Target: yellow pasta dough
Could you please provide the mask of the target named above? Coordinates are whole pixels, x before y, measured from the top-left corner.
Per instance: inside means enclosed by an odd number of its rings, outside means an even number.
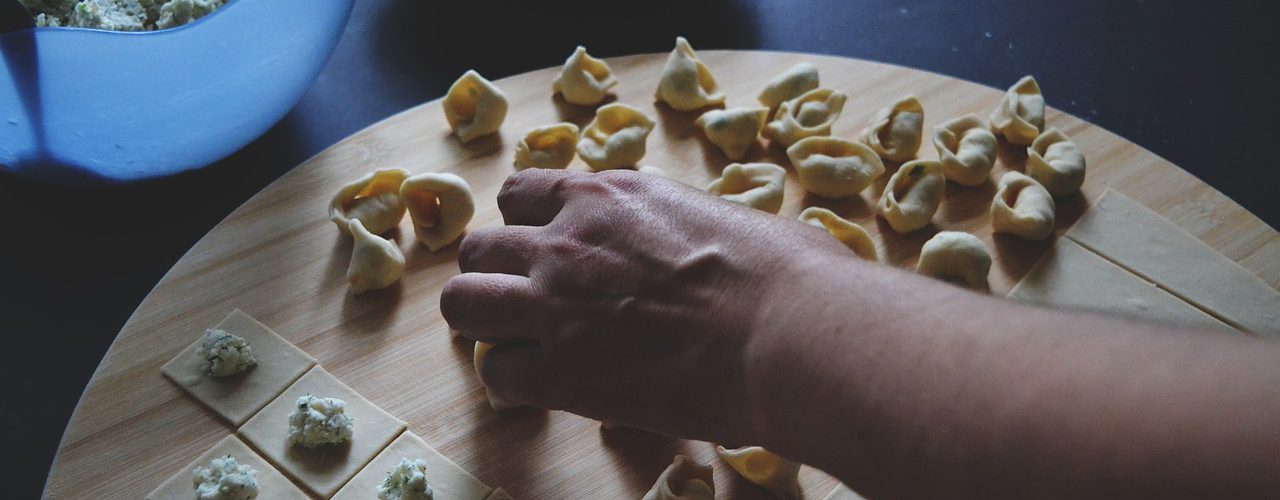
[[[1028,145],[1038,136],[1045,123],[1045,102],[1035,78],[1029,75],[1022,78],[1007,90],[1006,94],[990,116],[992,131],[1003,136],[1011,143],[1017,145]]]
[[[654,121],[638,109],[621,103],[614,103],[599,107],[595,117],[582,132],[582,136],[577,145],[577,152],[592,169],[598,171],[603,170],[634,167],[643,158],[648,135],[656,125]]]
[[[932,217],[937,210],[944,196],[945,182],[940,163],[932,160],[915,160],[902,165],[896,173],[890,178],[878,203],[878,211],[896,232],[905,233],[917,230],[929,225]]]
[[[878,260],[877,249],[870,235],[860,225],[840,217],[830,210],[819,207],[809,207],[801,212],[798,219],[802,222],[826,231],[851,250],[859,257],[873,262]]]
[[[758,446],[746,447],[730,450],[717,445],[717,455],[741,476],[750,482],[764,488],[780,499],[801,499],[801,492],[798,477],[801,464],[784,458]]]
[[[352,293],[359,294],[369,290],[385,288],[399,280],[405,266],[405,257],[396,244],[366,230],[359,219],[353,219],[350,223],[350,231],[355,242],[347,272],[347,277]]]
[[[655,99],[679,111],[691,111],[706,107],[723,105],[726,97],[720,90],[714,78],[704,63],[698,59],[694,51],[685,38],[678,37],[674,48],[667,60],[659,81]]]
[[[529,130],[521,141],[516,145],[515,162],[515,167],[519,170],[530,168],[542,168],[559,169],[566,168],[574,158],[579,137],[579,128],[574,123],[558,123],[553,125],[538,127]]]
[[[477,138],[497,132],[505,119],[508,109],[508,101],[500,89],[473,70],[469,70],[451,86],[444,99],[443,106],[447,122],[461,141],[465,143]]]
[[[818,88],[820,82],[818,70],[813,64],[806,62],[801,62],[789,68],[769,81],[758,97],[758,102],[769,109],[776,109],[784,102],[799,96],[811,90]]]
[[[1050,128],[1034,140],[1027,151],[1026,173],[1042,185],[1055,197],[1073,194],[1079,190],[1084,181],[1086,166],[1086,159],[1075,143],[1064,134],[1055,128]]]
[[[866,145],[842,139],[822,136],[804,138],[790,146],[786,151],[787,155],[797,172],[799,180],[806,190],[817,195],[829,198],[841,198],[855,196],[883,175],[885,169],[878,155]]]
[[[1051,195],[1045,188],[1033,179],[1019,172],[1007,172],[1000,178],[998,190],[994,197],[990,211],[992,219],[993,232],[1012,234],[1027,240],[1043,240],[1051,234],[1055,224],[1055,204]]]
[[[338,193],[333,197],[329,209],[329,217],[343,232],[349,231],[349,222],[354,219],[359,219],[367,230],[376,234],[382,234],[398,226],[406,210],[399,196],[400,186],[410,174],[402,169],[380,169],[365,175],[339,189]]]
[[[672,463],[662,472],[649,491],[643,496],[642,500],[714,500],[714,489],[713,468],[707,464],[703,464],[683,455],[677,455]]]
[[[950,180],[966,186],[976,186],[986,181],[996,159],[997,139],[988,128],[988,124],[975,115],[969,114],[952,120],[935,127],[933,139],[945,177]]]
[[[494,345],[478,341],[475,344],[473,352],[473,364],[477,377],[481,379],[481,370],[484,356]],[[486,389],[486,396],[492,408],[496,411],[503,411],[520,406],[504,400],[494,395]]]
[[[432,251],[438,250],[454,242],[463,234],[475,211],[474,201],[469,184],[459,176],[448,173],[422,173],[406,179],[401,188],[400,195],[410,214],[418,241]]]
[[[577,105],[594,105],[603,102],[608,96],[611,90],[618,82],[611,69],[605,61],[590,56],[583,46],[578,46],[573,53],[566,61],[561,72],[553,82],[553,92],[561,94],[565,101]]]
[[[721,110],[711,110],[702,114],[695,122],[703,131],[710,142],[720,148],[730,160],[739,160],[743,158],[762,130],[768,118],[769,109],[765,108],[738,107]]]
[[[873,150],[885,160],[897,162],[905,161],[915,157],[922,141],[923,132],[924,112],[922,105],[915,96],[909,95],[876,112],[864,133],[864,140]]]
[[[984,291],[988,289],[987,279],[992,261],[987,249],[981,240],[969,233],[954,231],[942,231],[930,238],[923,246],[916,268],[918,273],[962,285],[975,290]]]
[[[763,211],[776,214],[780,210],[784,196],[785,170],[777,165],[766,163],[749,163],[745,164],[733,163],[724,169],[721,176],[710,184],[708,191],[725,199]]]
[[[842,93],[827,89],[818,88],[807,92],[791,100],[783,102],[779,107],[772,120],[767,124],[763,133],[765,137],[778,142],[785,146],[789,146],[806,137],[830,135],[832,126],[841,113],[847,97]]]

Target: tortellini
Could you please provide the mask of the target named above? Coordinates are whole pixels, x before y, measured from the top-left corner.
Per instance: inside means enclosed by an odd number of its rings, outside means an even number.
[[[769,109],[765,108],[740,107],[721,110],[710,110],[699,116],[695,123],[702,128],[708,140],[721,149],[730,160],[739,160],[743,158],[762,130],[768,118]]]
[[[712,106],[722,106],[726,97],[720,90],[714,78],[704,63],[698,59],[694,51],[685,38],[678,36],[675,47],[666,61],[655,96],[656,101],[664,102],[673,109],[680,111],[690,111]]]
[[[1036,138],[1027,151],[1026,173],[1042,185],[1055,197],[1073,194],[1079,190],[1084,181],[1086,166],[1085,158],[1075,143],[1064,134],[1055,128],[1050,128]]]
[[[798,218],[802,222],[823,229],[851,250],[859,257],[873,262],[878,260],[877,249],[870,235],[859,225],[840,217],[830,210],[819,207],[809,207],[802,211]]]
[[[484,136],[497,132],[505,119],[508,109],[508,101],[500,89],[473,70],[469,70],[451,86],[444,99],[443,106],[447,121],[460,140],[465,143]]]
[[[975,186],[983,183],[987,179],[996,159],[997,140],[993,133],[988,129],[988,125],[975,115],[970,114],[951,120],[935,127],[933,141],[946,178],[962,185]]]
[[[649,491],[643,496],[642,500],[714,500],[714,491],[713,468],[707,464],[703,464],[683,455],[677,455],[672,464],[663,471]]]
[[[761,486],[780,499],[801,499],[801,491],[798,476],[801,464],[779,456],[759,446],[745,447],[732,450],[717,445],[717,454],[742,477],[751,483]]]
[[[915,160],[902,165],[890,179],[883,192],[878,204],[879,212],[897,233],[906,233],[920,229],[928,225],[942,200],[946,182],[939,162],[931,160]]]
[[[773,120],[766,125],[763,135],[788,147],[806,137],[830,135],[832,126],[841,113],[847,97],[842,93],[827,89],[819,88],[807,92],[793,99],[782,103],[775,114]]]
[[[1045,124],[1045,102],[1035,78],[1029,75],[1024,77],[1007,90],[1006,95],[990,116],[992,131],[1002,135],[1011,143],[1017,145],[1028,145],[1039,135]]]
[[[801,139],[786,150],[787,155],[797,172],[799,180],[806,190],[817,195],[829,198],[841,198],[855,196],[883,175],[885,169],[881,160],[868,146],[839,138],[818,136]]]
[[[380,169],[363,176],[341,188],[331,201],[329,212],[330,219],[343,231],[348,231],[351,219],[361,219],[364,228],[375,234],[382,234],[398,226],[405,212],[405,207],[400,198],[399,192],[402,183],[410,174],[402,169]]]
[[[1042,240],[1049,236],[1055,226],[1055,204],[1051,195],[1043,186],[1030,177],[1018,172],[1008,172],[999,180],[999,188],[994,197],[990,211],[992,219],[993,232],[1012,234],[1027,240]]]
[[[766,212],[776,214],[780,209],[783,201],[785,184],[785,170],[779,166],[767,163],[749,163],[745,164],[733,163],[724,169],[720,178],[713,181],[708,188],[708,191],[724,199]]]
[[[974,290],[985,291],[988,287],[987,279],[992,261],[991,257],[982,241],[969,233],[954,231],[942,231],[930,238],[923,246],[916,268],[917,272],[924,275],[963,285]]]
[[[358,294],[368,291],[387,287],[399,280],[405,267],[405,257],[395,243],[370,232],[363,225],[359,219],[351,219],[349,229],[354,239],[354,246],[346,275],[352,292]]]
[[[656,125],[654,121],[638,109],[619,103],[612,103],[599,108],[594,119],[585,128],[577,145],[577,153],[592,169],[598,171],[603,170],[634,167],[644,157],[647,137]]]
[[[475,211],[474,200],[468,183],[459,176],[448,173],[422,173],[406,179],[400,188],[400,196],[409,211],[417,239],[431,251],[436,251],[454,242],[463,234]]]
[[[769,81],[758,97],[758,102],[769,109],[776,109],[785,101],[790,100],[818,87],[820,83],[818,69],[813,64],[806,62],[801,62],[786,70]]]
[[[475,344],[473,354],[473,364],[477,377],[481,377],[481,370],[484,357],[493,346],[493,344],[477,341]],[[497,397],[486,389],[486,396],[491,407],[496,411],[503,411],[520,406]]]
[[[882,158],[889,161],[901,162],[914,158],[919,150],[923,135],[924,110],[916,96],[908,95],[896,101],[889,106],[878,111],[869,124],[864,133],[864,141]]]
[[[572,161],[576,153],[576,147],[579,137],[579,128],[574,123],[559,123],[553,125],[538,127],[529,130],[524,137],[516,146],[515,165],[518,170],[530,168],[540,168],[559,169],[566,168]]]
[[[553,91],[562,95],[566,102],[577,105],[595,105],[604,101],[608,96],[611,89],[619,83],[611,69],[605,61],[590,56],[583,46],[578,46],[573,54],[567,59],[559,76],[553,81]]]

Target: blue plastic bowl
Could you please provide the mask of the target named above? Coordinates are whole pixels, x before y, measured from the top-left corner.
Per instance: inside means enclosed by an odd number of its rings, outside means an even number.
[[[268,130],[296,104],[323,68],[343,31],[354,0],[234,0],[209,15],[186,26],[156,32],[130,33],[68,28],[40,28],[0,34],[0,169],[23,177],[52,182],[122,182],[164,176],[209,165],[238,150]]]

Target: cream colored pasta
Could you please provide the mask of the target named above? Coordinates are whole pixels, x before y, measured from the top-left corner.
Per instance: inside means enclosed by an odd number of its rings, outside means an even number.
[[[594,119],[585,128],[577,145],[578,154],[592,169],[598,171],[603,170],[635,167],[644,156],[647,137],[655,126],[655,122],[640,110],[620,103],[612,103],[599,108]]]
[[[487,353],[494,345],[477,341],[475,344],[473,352],[473,364],[477,377],[481,377],[481,372],[483,359]],[[518,405],[499,398],[486,389],[486,396],[492,408],[496,411],[503,411],[518,407]]]
[[[708,191],[725,199],[763,211],[776,214],[780,210],[784,196],[785,170],[779,166],[767,163],[749,163],[745,164],[733,163],[724,169],[721,176],[710,184]]]
[[[879,157],[868,146],[843,139],[823,136],[816,136],[803,139],[795,143],[787,149],[787,155],[797,172],[799,180],[806,190],[817,195],[829,198],[841,198],[855,196],[883,175],[885,169]]]
[[[659,167],[647,165],[642,165],[636,169],[641,173],[667,178],[669,176],[664,170]]]
[[[411,217],[417,239],[431,251],[436,251],[454,242],[463,234],[475,211],[473,196],[468,183],[459,176],[448,173],[422,173],[406,179],[400,188],[400,196],[407,207]]]
[[[994,132],[1002,135],[1011,143],[1017,145],[1029,145],[1039,134],[1045,124],[1045,102],[1038,84],[1033,77],[1028,75],[1024,77],[1008,89],[1005,96],[991,115],[991,127]]]
[[[859,225],[855,223],[840,217],[830,210],[819,207],[809,207],[802,211],[798,218],[802,222],[823,229],[851,250],[859,257],[871,261],[878,261],[877,249],[868,232]]]
[[[820,82],[818,70],[814,65],[808,62],[801,62],[789,68],[769,81],[758,97],[758,102],[770,109],[775,109],[788,100],[793,99],[811,90],[818,88]]]
[[[915,157],[922,141],[923,132],[924,112],[922,105],[915,96],[908,95],[877,112],[864,132],[864,141],[882,158],[889,161],[902,162]]]
[[[380,169],[363,176],[339,189],[338,193],[332,198],[329,210],[329,218],[343,231],[348,231],[350,220],[361,219],[364,228],[376,234],[382,234],[398,226],[405,212],[405,207],[400,199],[399,192],[401,185],[410,173],[402,169]]]
[[[962,185],[971,186],[979,185],[986,181],[994,165],[996,157],[997,139],[988,128],[988,124],[975,115],[969,114],[946,122],[934,128],[933,142],[938,154],[946,178]]]
[[[916,268],[920,274],[959,284],[975,290],[984,291],[988,288],[987,280],[992,260],[985,245],[976,237],[968,233],[953,231],[942,231],[930,238],[923,246]]]
[[[915,160],[902,165],[896,173],[890,178],[878,203],[879,212],[896,232],[905,233],[917,230],[929,225],[943,198],[945,187],[945,180],[939,162],[931,160]]]
[[[721,110],[711,110],[702,114],[695,122],[702,129],[710,142],[720,148],[730,160],[739,160],[743,158],[762,130],[768,118],[769,109],[763,108],[740,107]]]
[[[578,46],[573,53],[566,61],[561,72],[553,82],[553,92],[561,94],[565,101],[577,105],[595,105],[604,101],[608,96],[611,90],[618,82],[611,69],[605,61],[590,56],[583,46]]]
[[[748,481],[764,488],[780,499],[798,499],[802,497],[798,477],[801,464],[779,456],[759,446],[745,447],[732,450],[717,445],[717,453],[721,459],[737,472],[742,477]]]
[[[443,107],[447,121],[460,140],[465,143],[477,138],[497,132],[505,119],[508,109],[508,101],[500,89],[473,70],[469,70],[451,86],[443,101]]]
[[[1055,128],[1050,128],[1038,137],[1027,150],[1026,173],[1042,185],[1055,197],[1073,194],[1079,190],[1084,181],[1086,166],[1086,159],[1076,144],[1064,134]]]
[[[570,123],[560,123],[552,125],[530,129],[516,146],[515,165],[518,170],[530,168],[542,168],[559,169],[566,168],[572,161],[576,153],[576,144],[579,138],[579,130],[576,124]]]
[[[807,92],[780,105],[772,120],[766,126],[763,133],[765,137],[778,142],[785,146],[789,146],[806,137],[830,135],[832,126],[842,111],[846,98],[844,94],[828,89],[819,88]]]
[[[992,219],[993,232],[1012,234],[1027,240],[1042,240],[1049,236],[1055,226],[1055,204],[1051,195],[1045,188],[1032,178],[1017,172],[1007,172],[1000,178],[998,190],[994,197],[990,211]]]
[[[672,464],[663,471],[649,491],[643,496],[642,500],[714,500],[714,491],[713,468],[707,464],[703,464],[683,455],[677,455]]]
[[[667,60],[659,81],[655,99],[679,111],[691,111],[706,107],[723,105],[726,96],[720,91],[714,78],[704,63],[698,59],[694,51],[685,38],[678,37],[674,48]]]
[[[349,228],[354,240],[354,245],[347,273],[347,277],[352,293],[358,294],[371,290],[384,288],[400,280],[405,264],[405,257],[395,243],[366,230],[359,219],[352,219]]]

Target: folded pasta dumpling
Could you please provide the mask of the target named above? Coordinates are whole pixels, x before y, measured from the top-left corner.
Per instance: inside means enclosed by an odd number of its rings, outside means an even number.
[[[365,175],[339,189],[338,193],[332,198],[329,210],[330,219],[343,231],[349,230],[351,220],[360,219],[364,228],[375,234],[381,234],[397,227],[405,212],[405,207],[400,198],[399,193],[401,185],[410,173],[402,169],[379,169]]]
[[[448,123],[460,140],[465,143],[477,138],[497,132],[505,119],[508,109],[508,101],[500,89],[473,70],[469,70],[450,87],[443,101],[443,108]]]
[[[859,257],[873,262],[878,260],[877,249],[870,235],[860,225],[840,217],[829,209],[818,207],[809,207],[802,211],[798,218],[802,222],[823,229],[851,250]]]
[[[714,491],[713,468],[707,464],[703,464],[683,455],[677,455],[672,464],[663,471],[649,491],[644,495],[642,500],[714,500]]]
[[[769,81],[759,95],[758,100],[762,105],[770,109],[775,109],[784,102],[799,96],[811,90],[818,88],[819,84],[819,75],[817,67],[808,62],[801,62],[789,68]]]
[[[1032,178],[1018,172],[1007,172],[1000,178],[998,190],[994,197],[990,211],[992,219],[993,232],[1012,234],[1027,240],[1042,240],[1049,236],[1055,226],[1055,204],[1051,195],[1045,188]]]
[[[824,136],[816,136],[803,139],[790,146],[786,151],[787,155],[797,172],[799,180],[806,190],[817,195],[829,198],[839,198],[855,196],[883,175],[885,169],[879,157],[868,146],[847,140]]]
[[[473,365],[478,378],[482,379],[481,371],[482,367],[483,359],[487,353],[493,346],[493,344],[477,341],[474,346],[473,355]],[[486,396],[491,407],[496,411],[503,411],[518,407],[519,405],[506,401],[494,395],[486,388]]]
[[[1055,197],[1067,195],[1077,192],[1083,183],[1086,169],[1086,160],[1076,144],[1064,134],[1055,128],[1050,128],[1036,138],[1027,151],[1026,173],[1042,185]]]
[[[827,89],[818,88],[807,92],[791,100],[783,102],[779,107],[772,120],[767,124],[763,133],[765,137],[778,142],[785,146],[789,146],[806,137],[830,135],[832,126],[841,113],[847,97],[842,93]]]
[[[992,260],[983,242],[969,233],[954,231],[942,231],[930,238],[923,246],[916,268],[918,273],[962,285],[975,290],[984,291],[988,288],[987,279]]]
[[[779,166],[767,163],[749,163],[745,164],[733,163],[724,169],[721,176],[710,184],[708,191],[725,199],[763,211],[775,214],[780,210],[783,200],[785,184],[785,170]]]
[[[655,126],[655,122],[640,110],[621,103],[611,103],[598,109],[595,117],[583,131],[577,146],[578,155],[595,171],[633,167],[644,157],[647,137]]]
[[[655,96],[656,101],[664,102],[673,109],[680,111],[691,111],[706,107],[723,105],[726,97],[720,90],[714,78],[704,63],[698,59],[694,51],[685,38],[678,36],[675,47],[666,61]]]
[[[777,497],[783,499],[797,499],[802,497],[798,477],[801,464],[784,458],[758,446],[745,447],[732,450],[717,445],[717,453],[721,459],[746,480],[764,488]]]
[[[710,110],[702,114],[695,122],[704,132],[709,141],[721,149],[730,160],[739,160],[743,158],[762,130],[767,119],[769,110],[765,108],[738,107],[721,110]]]
[[[544,168],[559,169],[567,167],[576,154],[576,144],[579,138],[579,128],[574,123],[560,123],[552,125],[530,129],[516,146],[515,165],[518,170],[530,168]]]
[[[474,200],[468,183],[459,176],[448,173],[422,173],[406,179],[401,187],[400,195],[408,209],[418,241],[433,252],[454,242],[463,234],[475,211]]]
[[[879,212],[896,232],[905,233],[917,230],[929,225],[943,198],[945,187],[945,180],[939,162],[931,160],[915,160],[902,165],[890,179],[883,192],[878,204]]]
[[[897,162],[905,161],[915,157],[922,141],[924,116],[924,110],[918,99],[911,94],[876,112],[864,133],[864,140],[872,149],[885,160]]]
[[[566,61],[561,72],[553,82],[553,92],[561,94],[565,101],[577,105],[594,105],[603,102],[611,90],[618,82],[611,69],[605,61],[590,56],[583,46],[578,46],[573,53]]]
[[[1011,143],[1017,145],[1028,145],[1037,137],[1044,128],[1045,114],[1045,102],[1038,84],[1031,75],[1024,77],[1007,90],[1006,94],[991,115],[991,127],[994,132],[1002,135]]]
[[[352,293],[358,294],[371,290],[384,288],[398,281],[402,275],[406,258],[395,243],[370,232],[363,225],[359,219],[352,219],[349,224],[349,230],[355,240],[347,273],[347,277]]]
[[[933,141],[946,178],[963,185],[974,186],[981,184],[987,179],[996,159],[997,140],[984,121],[975,115],[969,114],[946,122],[934,128]]]

